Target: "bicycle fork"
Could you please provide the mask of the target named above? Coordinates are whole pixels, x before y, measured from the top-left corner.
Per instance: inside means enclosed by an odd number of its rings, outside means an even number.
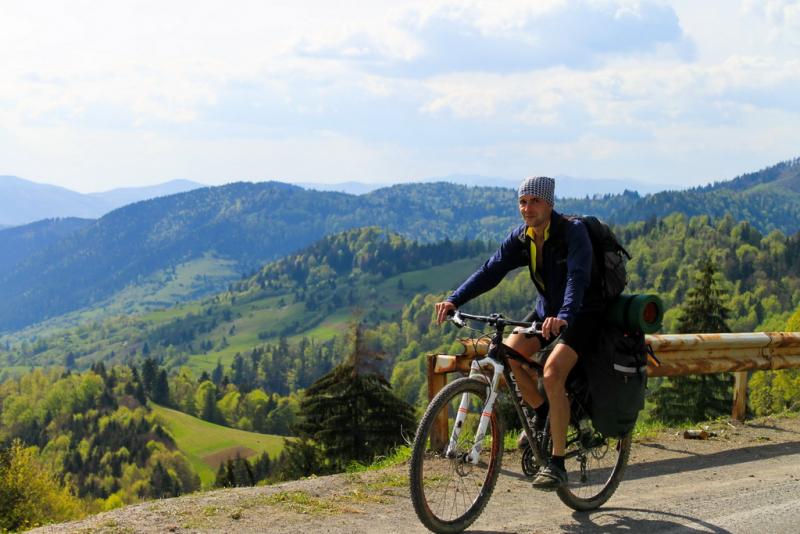
[[[490,358],[484,358],[480,362],[473,360],[469,377],[472,378],[478,376],[486,380],[486,378],[481,371],[481,363],[489,363],[493,368],[493,375],[490,383],[487,383],[487,401],[482,409],[481,415],[476,433],[473,447],[465,457],[465,461],[474,465],[478,465],[483,441],[490,421],[497,395],[499,380],[503,374],[504,366]],[[469,395],[465,392],[462,396],[446,453],[447,458],[452,458],[456,455],[458,439],[461,433],[469,408]]]

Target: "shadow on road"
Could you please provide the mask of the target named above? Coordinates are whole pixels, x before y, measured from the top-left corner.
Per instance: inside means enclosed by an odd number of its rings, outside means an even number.
[[[800,441],[746,447],[735,449],[731,449],[709,454],[669,449],[658,444],[634,444],[634,448],[639,447],[647,447],[681,453],[687,455],[682,457],[655,461],[629,464],[626,469],[623,480],[633,480],[652,477],[679,472],[687,472],[703,469],[743,463],[795,454],[800,454]],[[518,471],[517,465],[511,468],[501,468],[501,473],[506,476],[522,480],[527,480],[531,478]]]
[[[698,454],[694,452],[686,452],[687,456],[679,458],[632,464],[628,466],[624,476],[624,480],[631,480],[681,472],[685,472],[713,467],[718,467],[766,459],[795,454],[800,454],[800,442],[788,442],[765,445],[759,445],[722,451],[710,454]],[[635,444],[634,447],[648,447],[653,445],[643,444]]]
[[[650,534],[668,532],[729,534],[729,531],[702,520],[687,515],[632,508],[606,508],[593,512],[576,512],[571,515],[578,524],[568,524],[560,526],[563,533],[573,533],[600,532],[607,533],[631,533],[646,532]],[[647,518],[636,518],[637,514],[647,515]]]
[[[770,424],[766,422],[760,424],[756,424],[748,421],[748,426],[753,428],[778,431],[779,432],[795,434],[800,434],[800,432],[793,430],[780,427],[774,424]]]
[[[561,532],[577,534],[592,533],[623,533],[628,534],[645,532],[649,534],[668,533],[677,533],[730,534],[730,531],[707,522],[687,515],[634,508],[623,508],[606,508],[592,512],[576,512],[572,513],[573,523],[563,524],[558,527]],[[500,531],[477,530],[466,530],[471,534],[500,534]],[[637,515],[646,516],[638,518]]]

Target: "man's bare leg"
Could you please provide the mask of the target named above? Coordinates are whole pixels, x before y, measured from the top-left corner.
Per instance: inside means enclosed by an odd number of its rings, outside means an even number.
[[[572,348],[559,342],[549,356],[544,369],[544,385],[550,405],[550,424],[553,443],[553,456],[563,456],[565,452],[566,436],[570,415],[570,409],[565,387],[568,375],[577,362],[578,355]]]
[[[560,342],[554,349],[545,364],[543,379],[544,385],[550,406],[550,427],[553,445],[552,458],[548,465],[534,480],[533,484],[537,489],[554,490],[566,481],[566,472],[564,468],[564,460],[567,430],[570,417],[570,408],[565,386],[568,375],[577,362],[578,355],[572,348]]]
[[[539,392],[537,382],[538,377],[535,371],[526,366],[516,361],[509,361],[512,372],[516,380],[524,401],[532,407],[536,408],[542,405],[545,399]],[[504,341],[505,344],[527,358],[531,358],[533,354],[541,348],[539,340],[535,337],[529,338],[522,334],[511,334]]]

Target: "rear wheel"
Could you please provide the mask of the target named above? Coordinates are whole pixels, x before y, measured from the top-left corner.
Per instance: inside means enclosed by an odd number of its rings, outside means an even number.
[[[503,450],[503,431],[497,411],[493,410],[477,463],[470,463],[465,457],[473,448],[476,430],[486,401],[487,383],[479,378],[462,378],[454,381],[444,388],[432,401],[421,420],[413,445],[410,466],[410,488],[413,505],[420,520],[427,528],[438,533],[461,532],[476,520],[489,500],[499,473]],[[454,450],[447,456],[448,444],[463,394],[468,397],[466,417]]]
[[[577,431],[571,426],[567,441],[566,459],[565,464],[568,474],[568,484],[558,490],[558,496],[567,506],[580,511],[594,510],[603,504],[614,494],[622,479],[629,458],[632,436],[632,431],[620,438],[606,438],[597,433],[589,438],[580,439]]]

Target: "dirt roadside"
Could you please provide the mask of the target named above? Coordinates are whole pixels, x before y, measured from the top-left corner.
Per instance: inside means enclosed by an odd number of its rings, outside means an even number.
[[[634,443],[626,476],[615,496],[600,511],[581,515],[564,506],[555,495],[536,492],[521,473],[519,453],[505,453],[501,475],[489,505],[470,531],[477,532],[746,532],[774,519],[778,522],[763,532],[800,532],[800,505],[800,418],[758,419],[745,424],[720,422],[706,428],[715,435],[705,440],[685,440],[682,432],[670,431]],[[398,466],[380,471],[322,477],[263,487],[212,491],[130,506],[77,521],[33,530],[38,533],[107,532],[111,533],[166,532],[276,532],[285,533],[424,532],[412,509],[407,488],[407,466]]]

